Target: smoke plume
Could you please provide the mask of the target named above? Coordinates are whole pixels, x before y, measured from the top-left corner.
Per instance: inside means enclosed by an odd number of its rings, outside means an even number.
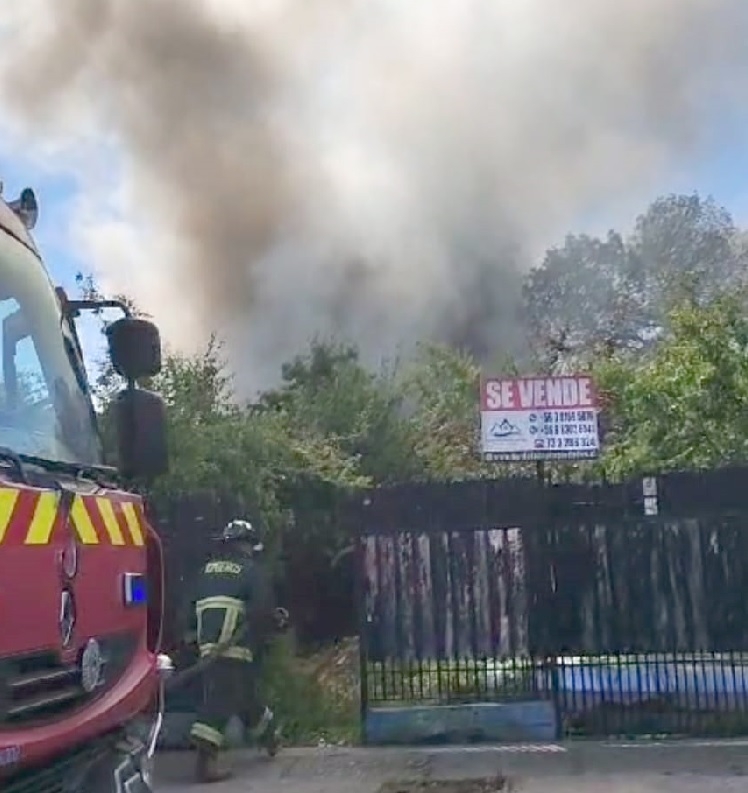
[[[79,134],[125,154],[103,166],[135,231],[115,225],[98,241],[98,265],[106,282],[133,292],[137,301],[164,323],[173,342],[196,345],[215,329],[227,339],[231,360],[245,389],[264,384],[277,375],[279,364],[316,334],[334,333],[357,341],[371,360],[426,338],[458,341],[486,355],[520,345],[520,276],[542,249],[585,213],[648,195],[658,173],[698,152],[721,106],[745,100],[748,4],[741,0],[273,0],[26,0],[24,13],[4,31],[3,100],[8,111],[42,137]]]

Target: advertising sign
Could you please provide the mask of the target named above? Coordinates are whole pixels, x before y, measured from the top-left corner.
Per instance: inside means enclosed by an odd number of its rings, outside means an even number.
[[[598,456],[600,449],[598,420],[599,402],[591,377],[580,375],[568,376],[506,379],[498,378],[483,378],[481,382],[481,450],[485,459],[496,461],[556,460],[590,459]]]

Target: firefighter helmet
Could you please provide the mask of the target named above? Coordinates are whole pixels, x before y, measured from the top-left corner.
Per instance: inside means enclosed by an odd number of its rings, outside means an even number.
[[[225,543],[243,543],[252,547],[253,551],[257,552],[262,550],[263,546],[256,530],[252,523],[246,520],[240,519],[234,519],[228,522],[217,539]]]

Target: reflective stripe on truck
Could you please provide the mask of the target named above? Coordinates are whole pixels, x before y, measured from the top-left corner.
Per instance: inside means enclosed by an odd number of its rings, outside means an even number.
[[[84,545],[143,546],[146,522],[141,503],[130,498],[107,495],[80,495],[76,494],[70,509],[70,524],[80,543]],[[32,488],[2,486],[0,490],[0,545],[49,545],[55,540],[57,532],[63,530],[64,511],[61,507],[61,495],[59,491],[41,490]]]

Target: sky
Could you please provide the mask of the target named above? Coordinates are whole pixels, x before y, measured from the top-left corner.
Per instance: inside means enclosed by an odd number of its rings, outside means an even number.
[[[51,277],[56,286],[62,286],[72,298],[80,292],[75,277],[80,273],[86,274],[95,272],[95,264],[78,249],[68,233],[69,223],[79,199],[77,180],[63,171],[57,173],[39,165],[34,159],[26,156],[21,148],[6,145],[0,148],[0,181],[3,185],[3,196],[7,201],[16,198],[25,187],[33,187],[40,208],[38,224],[32,233],[37,243]],[[98,321],[84,317],[79,320],[78,331],[91,375],[104,352],[105,348]]]
[[[93,274],[104,292],[125,291],[160,324],[165,341],[188,351],[202,348],[213,330],[225,337],[230,364],[248,393],[277,379],[281,362],[298,353],[315,334],[346,336],[372,363],[428,339],[510,351],[522,334],[517,322],[523,274],[567,233],[627,232],[653,199],[671,192],[710,194],[748,228],[748,48],[748,4],[743,0],[564,0],[320,0],[137,0],[26,0],[0,13],[0,176],[10,197],[29,184],[41,202],[36,235],[54,280],[74,292],[76,272]],[[82,342],[98,356],[101,336],[89,322]]]
[[[58,171],[47,161],[41,166],[38,159],[25,153],[24,148],[6,143],[0,150],[0,178],[3,182],[5,199],[13,199],[26,186],[34,187],[40,206],[40,216],[34,234],[55,284],[61,285],[72,295],[77,293],[76,275],[100,273],[100,264],[92,259],[90,249],[81,249],[70,229],[81,202],[81,186],[64,166]],[[703,157],[682,163],[670,173],[660,178],[651,198],[670,192],[687,193],[698,191],[702,196],[711,195],[731,212],[738,225],[748,225],[748,143],[744,130],[725,125],[718,131]],[[602,233],[612,227],[625,231],[632,226],[635,215],[643,206],[632,202],[630,211],[611,211],[604,206],[599,213],[581,216],[570,232]],[[101,358],[104,349],[97,323],[83,319],[79,330],[90,366]]]

